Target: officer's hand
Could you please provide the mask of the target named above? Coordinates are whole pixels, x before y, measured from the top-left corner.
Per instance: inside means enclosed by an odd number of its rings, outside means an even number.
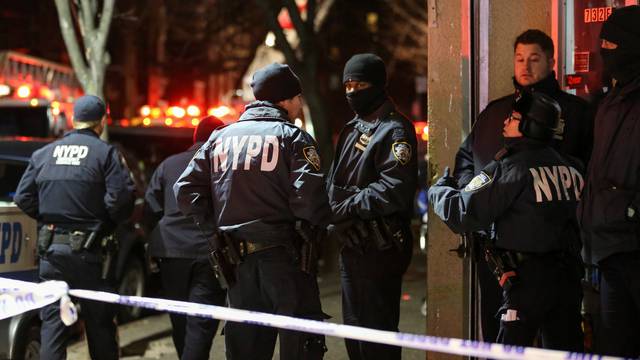
[[[445,167],[445,169],[442,177],[441,177],[432,185],[435,186],[445,186],[454,188],[458,189],[458,184],[456,180],[450,175],[450,171],[449,167]]]

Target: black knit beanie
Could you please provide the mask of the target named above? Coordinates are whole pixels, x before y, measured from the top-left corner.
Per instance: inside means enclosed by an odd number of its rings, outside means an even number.
[[[375,86],[381,87],[385,87],[387,82],[386,66],[383,60],[377,55],[369,53],[365,53],[361,54],[357,54],[350,58],[345,65],[343,75],[343,83],[350,81],[368,82]]]
[[[255,72],[252,79],[251,86],[256,100],[268,101],[272,103],[277,103],[284,100],[290,99],[302,93],[299,79],[289,66],[285,64],[274,63]]]

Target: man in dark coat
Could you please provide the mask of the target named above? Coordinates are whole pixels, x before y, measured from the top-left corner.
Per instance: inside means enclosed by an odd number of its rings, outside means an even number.
[[[600,297],[603,328],[596,333],[601,348],[595,350],[604,354],[632,358],[640,357],[640,344],[637,339],[640,332],[640,145],[640,6],[628,6],[614,11],[603,25],[601,33],[601,53],[606,71],[614,78],[614,86],[600,105],[596,114],[594,150],[589,164],[586,188],[579,208],[578,217],[583,230],[585,245],[585,260],[600,267],[601,274]]]
[[[191,218],[185,217],[178,208],[173,190],[173,186],[199,148],[203,145],[214,129],[224,125],[222,121],[213,116],[202,118],[194,132],[193,144],[187,151],[171,156],[162,162],[155,171],[148,186],[145,197],[145,218],[148,228],[152,229],[148,251],[148,255],[158,260],[164,293],[169,299],[221,306],[225,303],[226,291],[221,288],[207,259],[208,241],[205,235],[194,223]],[[212,342],[218,327],[218,320],[172,313],[170,316],[172,324],[172,336],[177,353],[181,359],[204,359],[209,357]]]
[[[542,31],[530,29],[524,32],[517,37],[514,43],[514,93],[490,102],[478,117],[470,133],[461,146],[456,156],[454,176],[462,188],[487,165],[504,145],[504,139],[501,132],[504,119],[508,117],[515,101],[522,92],[540,92],[548,95],[558,102],[562,110],[559,130],[552,141],[552,145],[563,153],[571,155],[581,160],[586,164],[589,158],[592,140],[592,115],[587,102],[576,96],[563,92],[560,88],[553,68],[555,63],[553,42],[551,38]],[[477,269],[480,292],[480,318],[483,340],[492,341],[497,336],[499,323],[496,316],[501,300],[501,290],[489,270],[482,255],[482,245],[476,241],[474,256]],[[493,235],[490,228],[483,231],[472,234],[469,238],[490,240]]]

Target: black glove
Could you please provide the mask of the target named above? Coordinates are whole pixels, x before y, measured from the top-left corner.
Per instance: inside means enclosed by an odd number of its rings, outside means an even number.
[[[450,175],[450,171],[449,167],[445,167],[445,169],[443,175],[432,185],[435,186],[442,186],[451,187],[456,189],[458,188],[458,184],[456,180],[451,176]]]
[[[327,227],[327,238],[331,241],[336,241],[340,244],[356,251],[362,255],[367,242],[365,241],[367,233],[364,224],[361,220],[354,221],[350,220],[339,223],[331,224]]]

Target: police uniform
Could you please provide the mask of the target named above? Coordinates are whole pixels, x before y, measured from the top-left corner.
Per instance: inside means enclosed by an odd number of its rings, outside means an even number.
[[[296,220],[302,220],[314,226],[326,224],[330,211],[324,187],[323,175],[320,171],[320,160],[314,139],[304,131],[291,124],[287,112],[278,106],[266,101],[257,101],[248,105],[238,122],[216,130],[197,153],[174,187],[178,203],[183,213],[190,216],[208,232],[218,229],[229,235],[242,258],[235,271],[237,282],[227,290],[230,307],[317,320],[326,318],[321,308],[315,275],[305,273],[300,269],[299,238],[294,227]],[[280,339],[280,359],[322,359],[325,349],[323,336],[242,323],[227,322],[225,326],[225,340],[228,359],[271,359],[277,335]]]
[[[41,281],[60,280],[67,282],[71,288],[109,291],[109,285],[102,278],[102,267],[101,238],[112,232],[118,223],[125,221],[132,213],[134,201],[134,186],[130,173],[116,148],[100,140],[97,134],[91,129],[73,130],[60,139],[35,152],[19,184],[14,200],[21,209],[44,226],[53,229],[52,243],[40,257],[39,273]],[[113,306],[105,303],[80,299],[81,311],[85,321],[90,354],[93,359],[115,359],[119,357]],[[61,322],[59,304],[55,302],[41,309],[42,326],[40,355],[42,359],[66,359],[66,346],[70,335],[67,327]],[[76,251],[71,249],[72,232],[76,239],[86,239],[92,232],[96,232],[96,240]],[[74,112],[78,114],[77,105],[88,99],[78,99]],[[92,97],[89,102],[98,98]]]
[[[365,236],[360,241],[362,246],[346,246],[341,250],[340,265],[342,283],[343,321],[347,324],[398,332],[399,312],[402,277],[410,262],[412,247],[412,236],[410,226],[414,196],[417,184],[416,136],[412,124],[396,110],[393,104],[388,100],[374,113],[375,121],[367,121],[358,116],[346,124],[339,137],[335,159],[328,177],[328,190],[335,223],[357,221],[381,220],[393,227],[392,233],[400,232],[401,243],[383,232],[384,240],[393,245],[382,249],[376,244],[369,226]],[[400,358],[401,348],[353,340],[345,340],[350,359],[387,359]]]
[[[563,350],[582,351],[581,317],[580,312],[582,295],[580,281],[582,274],[579,256],[580,244],[575,211],[584,182],[580,162],[557,152],[547,142],[527,137],[506,138],[506,150],[498,153],[495,160],[488,165],[462,190],[455,189],[455,181],[447,187],[440,181],[430,188],[429,196],[435,212],[455,233],[484,230],[494,223],[496,235],[491,251],[492,256],[502,259],[506,256],[508,267],[495,269],[503,290],[503,302],[498,315],[501,321],[498,341],[504,344],[530,346],[540,329],[543,347]]]
[[[494,156],[504,145],[502,133],[503,122],[509,115],[517,98],[524,92],[542,93],[550,96],[557,101],[562,110],[562,132],[558,132],[552,143],[553,147],[563,153],[578,158],[586,164],[589,159],[592,146],[593,132],[593,116],[592,109],[586,101],[576,96],[562,91],[557,81],[555,72],[551,72],[547,77],[532,85],[524,87],[513,80],[514,92],[491,102],[487,106],[479,115],[470,133],[460,147],[456,155],[454,176],[462,188],[486,166],[493,160]],[[501,301],[501,289],[497,287],[482,255],[482,246],[475,246],[474,260],[477,262],[476,266],[480,290],[480,319],[482,332],[484,340],[491,341],[497,336],[499,323],[493,319]],[[474,239],[482,240],[492,236],[491,231],[472,234]]]
[[[148,222],[148,227],[152,229],[149,246],[147,251],[148,255],[158,259],[164,293],[169,299],[221,306],[225,305],[226,291],[220,287],[207,258],[208,251],[206,235],[194,224],[191,218],[185,217],[177,207],[173,186],[192,158],[214,128],[223,124],[220,120],[208,117],[201,120],[194,134],[195,143],[186,151],[169,157],[158,166],[151,179],[145,195],[145,218]],[[177,353],[181,359],[203,359],[208,358],[219,321],[214,319],[176,314],[170,314],[172,325],[172,336]]]

